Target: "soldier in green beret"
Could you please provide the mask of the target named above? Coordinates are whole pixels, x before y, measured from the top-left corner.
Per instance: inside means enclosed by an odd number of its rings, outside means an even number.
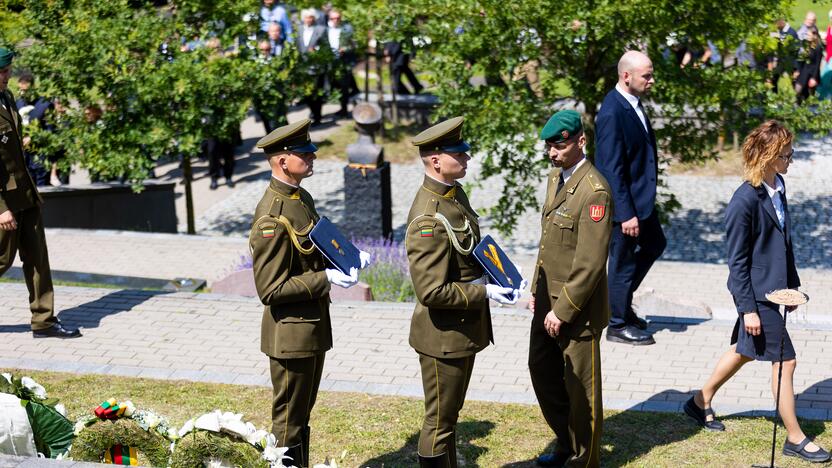
[[[537,461],[539,466],[598,467],[602,419],[600,335],[610,319],[606,273],[607,256],[612,226],[612,203],[608,183],[583,153],[586,142],[579,112],[563,109],[552,116],[541,131],[540,138],[546,142],[547,154],[554,167],[548,177],[547,194],[542,215],[542,232],[529,307],[533,314],[530,333],[529,366],[533,387],[545,419],[557,436],[557,446],[554,453],[541,455]]]
[[[411,277],[418,302],[412,317],[409,342],[419,355],[425,399],[425,416],[418,443],[419,464],[423,467],[457,467],[455,428],[473,369],[475,354],[485,348],[493,338],[488,298],[504,304],[515,304],[520,291],[487,283],[483,270],[471,253],[480,240],[478,217],[458,180],[465,176],[470,147],[462,138],[463,117],[456,117],[433,126],[415,137],[412,144],[418,146],[425,171],[424,180],[416,195],[409,213],[405,241]]]
[[[29,290],[32,332],[35,338],[47,337],[74,338],[81,336],[80,330],[64,327],[54,314],[54,294],[45,235],[40,206],[43,201],[27,169],[24,156],[21,120],[14,98],[8,88],[14,53],[8,49],[0,47],[0,158],[2,162],[0,169],[0,277],[12,266],[18,250],[22,261],[25,281]]]
[[[305,120],[276,129],[258,141],[257,147],[262,148],[268,158],[271,171],[270,183],[256,208],[249,238],[256,289],[261,300],[265,306],[261,324],[261,351],[270,357],[270,370],[273,387],[272,430],[280,446],[290,447],[286,455],[292,458],[291,464],[300,467],[309,467],[310,414],[315,402],[322,373],[326,351],[332,347],[332,334],[329,310],[331,284],[346,288],[358,283],[358,273],[354,267],[348,276],[333,268],[328,268],[325,259],[307,237],[319,218],[313,199],[300,185],[301,181],[313,174],[316,146],[311,142],[309,134],[310,120]],[[369,263],[369,254],[361,252],[362,268]]]

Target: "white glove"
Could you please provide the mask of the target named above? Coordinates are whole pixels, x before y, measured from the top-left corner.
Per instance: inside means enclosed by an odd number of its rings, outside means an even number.
[[[528,285],[528,284],[527,280],[523,279],[522,279],[521,283],[518,289],[520,291],[525,291]]]
[[[368,266],[371,262],[371,254],[365,251],[361,250],[359,251],[360,263],[360,269],[362,269]]]
[[[506,288],[493,284],[487,284],[486,289],[487,297],[501,304],[511,305],[516,304],[520,294],[519,290],[510,288]]]
[[[326,269],[325,271],[328,281],[331,283],[344,288],[348,288],[354,285],[358,282],[358,270],[354,267],[350,269],[350,274],[346,275],[336,269]]]

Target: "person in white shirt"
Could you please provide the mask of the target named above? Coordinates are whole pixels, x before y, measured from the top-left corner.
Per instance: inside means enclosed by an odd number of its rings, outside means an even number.
[[[358,93],[358,88],[352,70],[357,60],[353,38],[354,32],[350,24],[342,22],[342,13],[336,9],[330,9],[327,26],[327,34],[329,45],[335,57],[335,61],[331,69],[330,80],[333,87],[337,87],[340,92],[340,109],[336,115],[340,117],[348,117],[347,107],[350,97]]]

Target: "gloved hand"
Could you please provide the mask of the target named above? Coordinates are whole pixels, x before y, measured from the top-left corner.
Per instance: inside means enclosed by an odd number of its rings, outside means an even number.
[[[501,304],[511,305],[515,304],[519,298],[519,291],[511,288],[506,288],[493,284],[487,284],[486,289],[487,297]]]
[[[371,262],[371,254],[365,251],[361,250],[359,251],[360,263],[360,269],[362,269],[368,266]]]
[[[358,270],[354,267],[350,269],[350,274],[346,275],[336,269],[326,269],[325,271],[328,281],[333,284],[340,286],[344,288],[348,288],[354,285],[358,282]]]

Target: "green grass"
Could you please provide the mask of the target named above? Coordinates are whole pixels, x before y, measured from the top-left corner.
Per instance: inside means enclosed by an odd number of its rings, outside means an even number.
[[[383,145],[385,161],[396,163],[411,163],[418,160],[418,149],[410,143],[410,139],[421,131],[414,126],[403,125],[393,128],[393,124],[388,122],[385,127],[385,134],[383,139],[377,135],[376,143]],[[352,122],[351,122],[342,126],[326,137],[324,141],[317,144],[319,148],[316,154],[319,159],[332,159],[347,160],[346,152],[347,146],[356,142],[359,137]]]
[[[605,411],[602,451],[603,466],[653,467],[705,466],[746,467],[753,463],[767,463],[771,438],[771,422],[762,418],[723,418],[728,430],[722,434],[700,431],[684,415],[642,412]],[[343,467],[395,467],[416,466],[415,450],[422,414],[422,401],[418,399],[345,393],[321,392],[312,415],[312,462],[318,463],[334,456]],[[46,387],[52,397],[59,398],[66,406],[72,419],[79,417],[107,398],[130,399],[140,408],[152,409],[178,426],[192,416],[217,409],[239,412],[260,428],[269,428],[271,390],[267,388],[115,377],[12,370],[17,373],[31,376]],[[552,435],[536,406],[468,401],[462,411],[458,428],[459,455],[465,462],[460,466],[505,467],[532,467],[533,458],[552,447]],[[802,428],[822,446],[832,447],[832,422],[802,421]],[[780,455],[778,446],[777,465],[783,467],[813,466]]]
[[[792,10],[792,16],[789,22],[796,31],[800,27],[807,12],[811,11],[815,12],[818,18],[817,25],[820,31],[825,31],[828,25],[828,14],[832,6],[832,0],[796,0]]]

